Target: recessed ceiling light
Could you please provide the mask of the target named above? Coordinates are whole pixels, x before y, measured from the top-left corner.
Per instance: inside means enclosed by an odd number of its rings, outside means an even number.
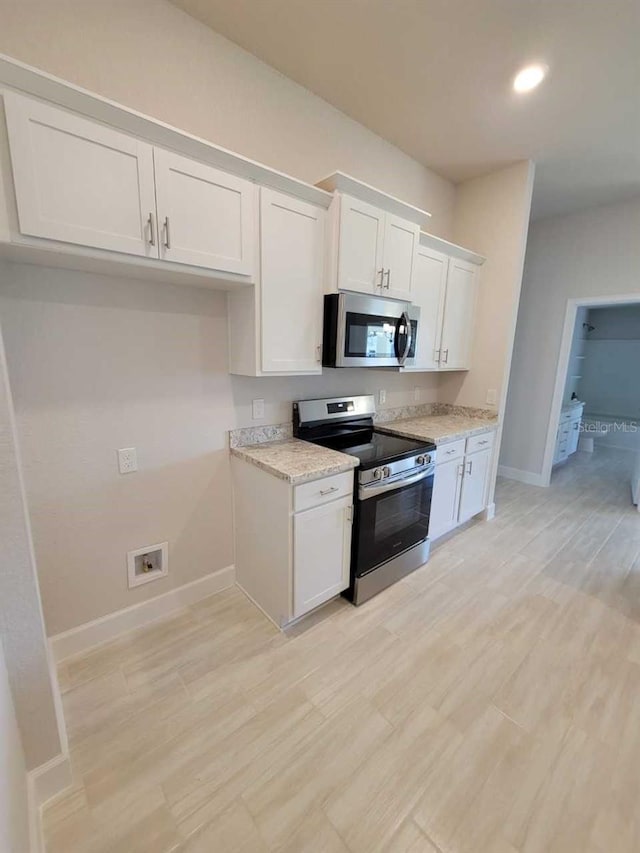
[[[548,71],[547,65],[534,64],[526,67],[519,71],[515,77],[513,83],[514,90],[519,93],[526,93],[536,88],[544,79]]]

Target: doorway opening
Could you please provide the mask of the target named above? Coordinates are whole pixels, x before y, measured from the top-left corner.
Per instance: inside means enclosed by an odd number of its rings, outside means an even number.
[[[635,504],[640,497],[640,321],[640,300],[636,297],[569,300],[566,316],[551,417],[547,437],[543,475],[548,483],[567,475],[561,473],[566,463],[579,464],[586,470],[614,469],[627,480]]]

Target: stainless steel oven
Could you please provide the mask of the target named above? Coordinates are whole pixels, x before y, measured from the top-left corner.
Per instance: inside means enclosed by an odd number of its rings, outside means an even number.
[[[419,308],[408,303],[385,298],[348,293],[326,294],[324,305],[323,350],[323,367],[389,367],[410,366],[414,364],[417,338],[419,331]]]
[[[435,471],[435,451],[410,459],[386,465],[381,478],[378,469],[361,471],[358,478],[356,508],[352,548],[352,596],[356,603],[367,599],[393,582],[427,561],[429,553],[428,529]]]

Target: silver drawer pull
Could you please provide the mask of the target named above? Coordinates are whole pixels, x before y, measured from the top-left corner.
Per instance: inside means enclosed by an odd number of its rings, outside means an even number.
[[[330,494],[334,492],[338,491],[338,487],[333,486],[329,488],[324,490],[321,489],[319,492],[320,495],[323,496]]]
[[[489,441],[488,440],[484,440],[479,442],[479,445],[485,445],[489,443]]]
[[[457,451],[456,449],[452,449],[448,451],[447,450],[446,455],[450,455],[456,453]]]

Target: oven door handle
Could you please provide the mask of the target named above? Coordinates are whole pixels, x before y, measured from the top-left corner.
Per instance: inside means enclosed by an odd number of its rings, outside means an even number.
[[[436,467],[432,465],[423,469],[418,473],[387,483],[363,486],[359,486],[358,496],[360,500],[364,500],[389,492],[397,490],[403,487],[415,484],[428,477],[433,475]]]

